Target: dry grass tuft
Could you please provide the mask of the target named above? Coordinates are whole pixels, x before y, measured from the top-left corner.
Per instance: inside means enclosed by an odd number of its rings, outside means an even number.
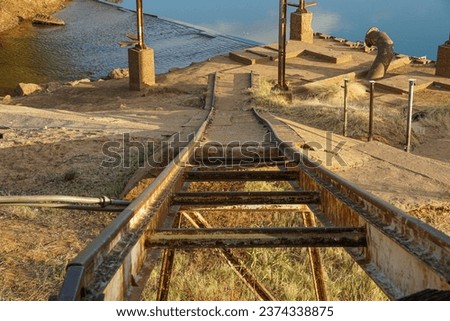
[[[450,203],[437,206],[431,205],[427,205],[413,210],[408,213],[415,217],[416,217],[439,230],[450,235]]]
[[[430,108],[423,112],[423,117],[419,117],[418,121],[422,126],[435,129],[447,134],[450,132],[450,105],[448,106],[444,106],[440,107]]]
[[[342,88],[339,84],[331,84],[327,85],[323,84],[312,83],[303,86],[304,93],[308,99],[312,101],[316,100],[319,102],[324,103],[335,106],[339,106],[342,104],[344,97],[344,92]],[[347,97],[349,102],[359,101],[363,99],[367,98],[367,88],[363,85],[357,82],[349,82],[348,87],[348,92]]]
[[[311,84],[305,85],[301,95],[295,97],[291,103],[273,94],[270,90],[273,86],[270,82],[262,80],[258,87],[252,89],[253,101],[253,106],[293,120],[306,125],[327,131],[331,131],[337,134],[342,134],[343,122],[343,89],[338,85],[332,83],[328,86]],[[398,147],[403,145],[405,137],[405,116],[403,110],[377,105],[374,112],[374,135],[376,140]],[[348,136],[355,138],[364,138],[368,137],[369,117],[369,99],[364,86],[356,82],[351,82],[349,86],[348,97]],[[413,143],[418,143],[417,137],[413,137]]]

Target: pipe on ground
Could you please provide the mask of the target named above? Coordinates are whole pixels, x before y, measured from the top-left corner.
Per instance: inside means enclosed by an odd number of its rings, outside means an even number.
[[[393,42],[390,38],[386,33],[381,31],[377,27],[373,27],[367,31],[365,39],[365,44],[369,47],[376,46],[378,51],[377,55],[367,75],[367,79],[374,80],[380,79],[384,77],[389,66],[391,62],[395,55],[393,48]]]
[[[105,207],[110,205],[117,206],[127,206],[131,203],[128,201],[111,199],[105,196],[97,197],[82,197],[76,196],[54,195],[34,195],[30,196],[0,196],[0,206],[13,206],[14,204],[21,205],[19,204],[42,203],[48,203],[55,202],[69,204],[99,205]]]

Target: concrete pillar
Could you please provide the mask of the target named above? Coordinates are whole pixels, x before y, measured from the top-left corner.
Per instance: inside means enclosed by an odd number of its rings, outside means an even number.
[[[148,86],[151,86],[155,84],[155,73],[154,54],[154,50],[151,48],[140,49],[138,48],[130,48],[128,51],[129,79],[130,90],[134,90],[139,91],[143,89]]]
[[[438,47],[438,54],[436,64],[436,75],[448,78],[450,78],[450,38],[446,43]]]
[[[312,26],[313,12],[302,12],[297,10],[291,14],[290,33],[290,40],[299,40],[303,42],[309,43],[313,43],[313,31]]]

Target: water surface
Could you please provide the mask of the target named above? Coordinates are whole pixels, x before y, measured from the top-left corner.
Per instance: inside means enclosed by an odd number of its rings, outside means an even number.
[[[51,81],[65,81],[87,77],[93,79],[104,77],[112,68],[127,67],[127,50],[118,46],[118,41],[127,40],[124,34],[137,31],[134,12],[90,0],[73,0],[67,8],[56,15],[66,21],[66,27],[35,27],[26,22],[11,31],[0,34],[0,95],[11,92],[18,82],[44,83]],[[145,42],[155,50],[156,73],[162,73],[173,67],[184,67],[195,61],[202,61],[209,57],[261,43],[277,42],[279,0],[172,0],[168,1],[144,0],[144,12],[184,23],[179,24],[147,15],[145,19]],[[450,0],[318,0],[318,5],[309,9],[314,15],[313,26],[314,30],[353,40],[363,40],[366,32],[370,27],[375,26],[386,32],[394,40],[395,51],[414,56],[425,56],[436,59],[437,47],[448,39],[450,30]],[[135,10],[136,0],[109,0],[119,6]],[[195,25],[190,27],[186,23]]]
[[[314,13],[313,27],[315,31],[327,33],[355,41],[364,40],[365,32],[374,25],[384,31],[394,40],[396,51],[414,56],[427,56],[432,59],[436,59],[437,47],[449,39],[450,27],[450,0],[317,0],[318,5],[307,9]],[[150,13],[211,28],[222,33],[235,35],[255,40],[264,43],[277,41],[278,15],[279,0],[229,0],[225,1],[213,0],[178,0],[164,1],[144,0],[144,10]],[[135,9],[136,0],[115,1],[124,6]],[[287,2],[298,2],[298,0],[291,0]]]

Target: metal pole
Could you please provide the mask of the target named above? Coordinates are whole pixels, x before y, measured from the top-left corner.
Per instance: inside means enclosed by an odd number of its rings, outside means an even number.
[[[370,101],[369,120],[369,130],[368,141],[373,141],[374,113],[374,97],[375,83],[377,83],[373,80],[371,80],[370,83]]]
[[[306,12],[306,7],[305,0],[300,0],[299,5],[299,11],[302,12]]]
[[[409,153],[410,152],[411,144],[412,121],[413,105],[414,88],[416,80],[414,79],[409,79],[409,89],[408,106],[407,125],[406,142],[406,146],[405,150]]]
[[[348,85],[349,79],[345,78],[344,81],[344,112],[343,123],[344,121],[343,128],[343,136],[347,136],[347,132],[348,116],[347,103],[348,89]]]
[[[283,90],[287,90],[285,79],[286,54],[286,30],[287,4],[287,0],[280,0],[279,15],[279,38],[278,61],[278,89]]]
[[[144,25],[143,20],[144,22],[143,9],[143,4],[142,0],[136,0],[137,23],[137,27],[138,43],[136,46],[140,49],[144,49],[145,48],[144,39]]]

